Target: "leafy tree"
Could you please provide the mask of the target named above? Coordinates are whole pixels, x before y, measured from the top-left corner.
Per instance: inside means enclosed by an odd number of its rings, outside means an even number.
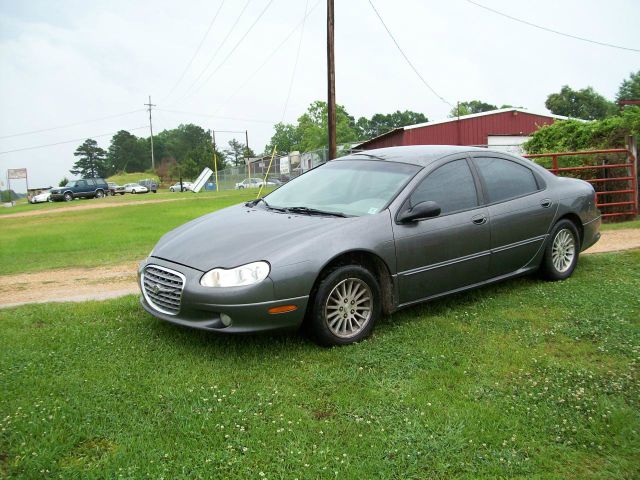
[[[273,146],[277,146],[278,152],[288,153],[299,149],[300,142],[301,140],[299,131],[296,125],[291,124],[287,124],[280,122],[273,127],[275,131],[270,141],[270,143],[265,146],[265,152],[269,153],[273,150]]]
[[[109,167],[106,160],[107,152],[99,146],[95,140],[91,139],[87,139],[83,144],[78,147],[73,155],[78,158],[70,172],[75,175],[79,174],[83,177],[93,178],[98,177],[106,177],[109,173]]]
[[[574,90],[566,85],[561,88],[559,93],[550,94],[547,98],[545,105],[552,113],[565,116],[587,120],[602,119],[615,114],[617,111],[616,105],[611,102],[601,95],[594,91],[592,87],[588,87],[580,90]]]
[[[306,112],[298,118],[297,125],[279,123],[275,127],[275,132],[269,143],[265,148],[265,152],[271,152],[274,146],[277,146],[277,152],[286,153],[297,150],[308,151],[328,147],[328,110],[327,103],[323,101],[316,101],[311,103]],[[355,119],[348,114],[344,106],[336,104],[336,138],[338,144],[356,141],[358,137]]]
[[[361,116],[356,123],[358,138],[365,139],[376,137],[391,130],[409,125],[427,122],[428,118],[424,114],[407,110],[403,112],[399,111],[389,114],[375,114],[369,119]]]
[[[496,105],[491,104],[478,100],[473,100],[469,101],[461,102],[450,111],[449,116],[450,118],[454,118],[460,116],[479,113],[499,109]],[[504,109],[509,106],[503,106]]]
[[[146,170],[150,163],[150,150],[146,150],[146,142],[125,130],[121,130],[112,137],[107,156],[108,162],[113,171],[132,172],[137,172]]]
[[[640,100],[640,70],[637,72],[631,73],[628,79],[623,80],[619,88],[616,98],[617,101],[624,100]]]
[[[67,185],[69,181],[69,179],[65,176],[59,183],[59,187],[63,187]]]
[[[617,148],[623,148],[625,144],[625,136],[630,135],[640,135],[640,107],[634,106],[623,110],[620,114],[603,119],[590,122],[583,122],[573,119],[555,122],[553,124],[544,126],[534,133],[529,141],[524,144],[525,150],[529,153],[542,153]]]

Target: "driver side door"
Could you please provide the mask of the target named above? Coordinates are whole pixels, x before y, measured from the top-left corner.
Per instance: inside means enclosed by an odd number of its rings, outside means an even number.
[[[401,208],[400,212],[424,201],[435,201],[441,208],[440,215],[420,221],[408,223],[393,222],[396,250],[400,305],[409,304],[484,281],[489,278],[490,255],[490,221],[488,209],[482,205],[479,184],[466,157],[452,160],[438,166],[422,179]]]

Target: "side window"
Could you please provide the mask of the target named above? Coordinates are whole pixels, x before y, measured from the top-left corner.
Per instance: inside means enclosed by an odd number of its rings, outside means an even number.
[[[487,192],[489,204],[529,194],[538,191],[538,186],[534,174],[530,169],[515,162],[498,158],[479,157],[474,159],[474,163],[483,179]]]
[[[478,206],[476,189],[473,177],[466,160],[455,160],[438,168],[427,176],[419,185],[409,198],[412,206],[425,201],[436,201],[441,208],[441,215]]]
[[[88,179],[87,181],[90,187],[91,186],[96,186],[96,181],[93,179]]]
[[[77,187],[81,188],[85,188],[87,186],[87,182],[84,180],[79,180],[76,185]]]

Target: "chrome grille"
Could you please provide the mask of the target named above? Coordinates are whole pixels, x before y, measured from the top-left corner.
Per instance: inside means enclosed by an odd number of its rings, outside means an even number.
[[[147,301],[152,307],[161,312],[166,314],[175,315],[179,312],[181,304],[181,296],[185,281],[185,277],[178,272],[154,265],[149,265],[145,267],[142,277],[142,281],[143,293]]]

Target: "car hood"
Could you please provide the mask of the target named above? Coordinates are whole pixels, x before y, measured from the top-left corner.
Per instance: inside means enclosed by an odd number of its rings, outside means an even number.
[[[348,218],[313,215],[287,214],[268,210],[261,206],[253,207],[237,205],[198,218],[179,227],[163,236],[154,248],[152,256],[160,258],[203,271],[219,267],[230,268],[260,260],[272,261],[278,257],[280,266],[287,264],[287,259],[282,257],[284,251],[305,251],[302,247],[305,242],[314,241],[321,235],[341,227],[350,222],[357,221],[358,217]],[[291,258],[290,263],[304,260],[297,255],[296,259]],[[314,253],[309,249],[309,256]]]

